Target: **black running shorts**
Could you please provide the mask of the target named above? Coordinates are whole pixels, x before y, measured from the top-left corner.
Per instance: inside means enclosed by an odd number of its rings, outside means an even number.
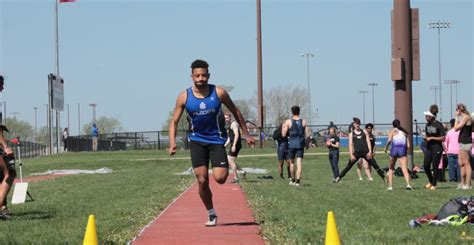
[[[220,144],[212,144],[194,141],[190,141],[190,145],[191,159],[193,168],[204,166],[209,167],[209,159],[211,162],[212,167],[221,167],[228,168],[228,163],[226,151],[224,145]]]
[[[293,148],[289,148],[288,151],[289,159],[302,158],[303,158],[304,154],[304,148],[297,148],[299,149]]]
[[[237,157],[242,147],[242,145],[241,144],[237,144],[236,147],[236,151],[234,152],[232,152],[232,148],[231,146],[228,152],[228,156]]]

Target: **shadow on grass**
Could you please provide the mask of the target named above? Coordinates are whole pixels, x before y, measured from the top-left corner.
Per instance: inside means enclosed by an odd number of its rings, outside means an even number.
[[[25,212],[13,213],[13,217],[27,220],[42,220],[55,218],[53,214],[49,212],[35,211],[27,211],[29,212]]]
[[[254,222],[232,222],[228,223],[222,223],[217,225],[220,226],[255,226],[253,225],[258,226],[261,224]]]

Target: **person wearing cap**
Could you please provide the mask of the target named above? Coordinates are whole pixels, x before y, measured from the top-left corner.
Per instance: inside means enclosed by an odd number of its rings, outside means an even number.
[[[369,137],[367,131],[360,129],[360,118],[353,118],[354,129],[349,135],[349,150],[350,158],[347,165],[336,179],[337,184],[353,166],[356,163],[361,159],[365,159],[377,172],[382,179],[385,180],[385,175],[378,165],[371,156],[373,156],[372,152],[372,148]]]
[[[472,170],[470,162],[470,155],[472,147],[472,119],[465,105],[461,103],[459,103],[456,108],[455,119],[455,123],[454,130],[459,132],[458,142],[459,144],[459,159],[458,163],[460,167],[461,171],[461,180],[458,189],[468,190],[472,189],[471,178],[472,174]]]
[[[438,112],[438,108],[437,105],[431,105],[429,111],[425,111],[424,113],[427,123],[425,127],[425,133],[424,140],[426,143],[426,149],[424,157],[424,169],[428,178],[429,183],[425,185],[425,188],[431,190],[436,190],[436,187],[439,174],[439,170],[438,165],[441,159],[443,151],[443,143],[446,135],[444,127],[441,122],[436,120],[436,116]]]

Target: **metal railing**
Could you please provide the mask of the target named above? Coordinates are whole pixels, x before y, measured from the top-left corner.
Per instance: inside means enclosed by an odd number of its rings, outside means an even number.
[[[116,133],[100,134],[98,138],[98,151],[140,150],[163,150],[169,147],[169,142],[168,131],[145,131],[143,132],[128,132]],[[250,128],[249,133],[256,138],[256,146],[259,146],[261,141],[264,148],[272,148],[277,147],[272,137],[274,130],[278,127],[264,127],[261,132],[256,128]],[[67,140],[68,151],[78,152],[81,151],[92,151],[92,136],[88,135],[81,135],[79,136],[69,136]],[[324,146],[326,132],[328,125],[311,125],[310,128],[315,139],[316,146]],[[178,131],[176,135],[176,141],[178,149],[189,149],[187,138],[187,131]],[[383,123],[385,124],[375,124],[374,133],[377,137],[387,136],[392,124]],[[338,129],[338,134],[342,137],[347,136],[348,124],[344,125],[337,125]],[[420,134],[420,140],[415,142],[415,138],[419,136],[414,133],[414,143],[421,142],[422,137]],[[417,128],[424,128],[424,123],[419,123]],[[412,132],[417,132],[414,127]],[[242,144],[245,148],[248,144]]]

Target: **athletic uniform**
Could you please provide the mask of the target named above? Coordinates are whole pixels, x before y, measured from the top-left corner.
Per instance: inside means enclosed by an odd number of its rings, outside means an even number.
[[[291,119],[291,127],[289,128],[288,149],[290,159],[299,158],[303,158],[304,154],[305,139],[304,134],[304,130],[305,130],[302,124],[302,119],[298,119],[298,120]]]
[[[390,157],[395,158],[406,157],[407,155],[407,139],[405,133],[402,131],[397,129],[397,134],[393,136],[392,141],[392,146],[390,152]]]
[[[237,157],[242,147],[241,140],[241,136],[239,128],[239,125],[236,120],[232,121],[232,122],[228,131],[228,134],[230,142],[231,147],[228,153],[228,155],[233,157]],[[232,152],[232,145],[234,144],[234,140],[236,136],[237,138],[236,148],[236,152]],[[238,132],[237,136],[233,133],[236,128]]]
[[[204,98],[196,98],[192,91],[192,87],[187,89],[187,98],[185,106],[191,125],[190,124],[191,129],[188,138],[190,143],[191,159],[193,167],[208,166],[210,159],[211,161],[212,167],[228,167],[228,163],[224,145],[227,139],[227,133],[225,129],[225,122],[221,107],[222,103],[219,98],[216,91],[216,86],[209,84],[209,95]]]
[[[442,156],[443,150],[442,142],[440,141],[431,140],[426,143],[426,149],[424,157],[424,169],[429,180],[432,186],[436,186],[438,177],[439,175],[439,171],[438,166]],[[440,137],[446,135],[445,130],[442,124],[438,120],[434,120],[427,123],[425,127],[425,137]],[[431,165],[433,168],[433,175],[431,169]]]
[[[278,160],[281,161],[285,160],[289,160],[288,151],[288,138],[281,135],[281,127],[280,127],[274,131],[273,136],[274,140],[278,141],[277,142],[277,150]]]
[[[465,124],[460,130],[458,141],[460,145],[460,150],[464,151],[471,152],[472,144],[472,140],[471,136],[472,132],[472,124],[470,125]]]
[[[367,154],[369,153],[369,149],[367,144],[365,132],[362,129],[357,135],[356,130],[352,131],[352,142],[354,147],[354,151],[353,154],[355,158],[354,160],[350,159],[349,160],[347,166],[342,171],[339,176],[339,179],[342,179],[346,174],[353,166],[356,163],[362,158],[366,160],[369,164],[371,166],[375,169],[382,179],[385,177],[383,172],[373,158],[367,159]]]
[[[335,179],[340,176],[339,175],[338,160],[339,162],[339,148],[329,145],[328,147],[329,151],[329,156],[328,154],[329,162],[330,162],[333,173],[334,180]],[[332,136],[333,135],[329,135],[328,141],[332,144],[337,144],[335,143],[340,142],[340,138],[336,135]]]

